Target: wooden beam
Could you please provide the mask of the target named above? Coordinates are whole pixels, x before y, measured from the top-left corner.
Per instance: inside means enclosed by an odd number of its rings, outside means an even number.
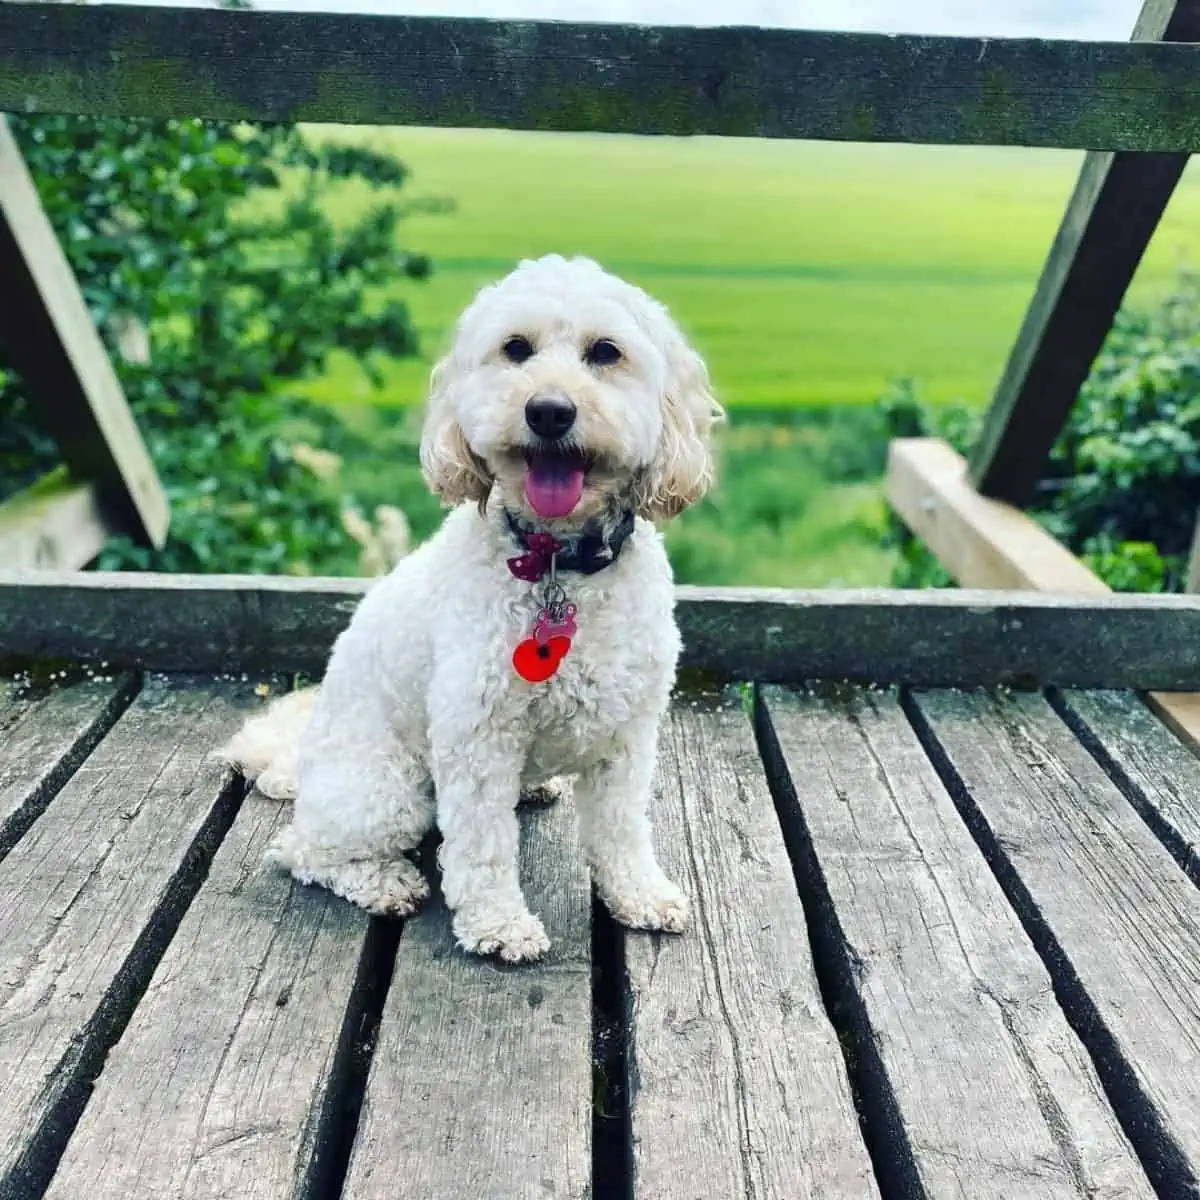
[[[1134,275],[1189,159],[1185,153],[1092,153],[1087,156],[1011,354],[1003,372],[971,462],[971,479],[982,494],[1023,507],[1032,499],[1051,450],[1103,344]],[[1133,35],[1136,41],[1194,42],[1200,39],[1200,0],[1147,0]]]
[[[33,402],[76,479],[92,481],[120,527],[134,537],[161,547],[170,518],[165,494],[72,271],[41,204],[34,184],[6,121],[0,116],[0,307],[0,335],[9,364],[22,376]]]
[[[1001,144],[1113,150],[1188,151],[1200,144],[1200,51],[1192,46],[904,36],[778,29],[669,27],[324,13],[8,2],[0,5],[0,109],[104,115],[487,127],[662,134],[705,134],[871,141]]]
[[[1029,592],[961,591],[714,589],[679,587],[676,611],[684,641],[683,668],[709,678],[789,683],[817,679],[941,686],[1058,684],[1083,687],[1200,689],[1200,596],[1100,594],[1070,598]],[[0,669],[28,660],[63,659],[166,671],[322,671],[332,645],[371,581],[250,576],[203,576],[108,573],[0,572]]]
[[[893,442],[889,450],[887,489],[890,502],[907,525],[919,536],[947,571],[965,588],[1008,588],[1016,586],[1057,595],[1103,596],[1114,595],[1105,583],[1026,514],[1010,506],[978,496],[966,480],[966,462],[947,445],[935,439],[904,439]],[[1173,686],[1147,684],[1149,704],[1196,753],[1200,755],[1200,695],[1193,692],[1200,684]]]
[[[950,575],[972,587],[1047,591],[1064,594],[1095,594],[1109,591],[1102,582],[1048,533],[1021,511],[979,495],[968,481],[965,461],[946,443],[933,438],[894,440],[889,447],[887,478],[888,501],[907,524],[932,550]]]
[[[64,472],[56,472],[0,505],[0,562],[8,569],[48,569],[71,570],[82,569],[98,555],[111,535],[119,531],[112,527],[98,496],[97,486],[90,482],[71,482]]]

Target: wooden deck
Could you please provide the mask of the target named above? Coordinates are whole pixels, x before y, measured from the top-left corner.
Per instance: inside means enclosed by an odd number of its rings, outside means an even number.
[[[695,900],[695,928],[682,938],[622,934],[592,902],[567,805],[526,811],[522,851],[525,886],[554,943],[544,966],[507,969],[456,952],[438,902],[407,922],[372,921],[342,901],[259,868],[260,855],[286,810],[232,779],[209,753],[280,678],[107,674],[99,667],[77,677],[3,684],[0,736],[0,1198],[25,1200],[340,1197],[346,1200],[607,1197],[715,1200],[815,1197],[1179,1197],[1200,1195],[1200,764],[1131,692],[1031,692],[769,687],[680,694],[665,734],[655,811],[663,858]]]

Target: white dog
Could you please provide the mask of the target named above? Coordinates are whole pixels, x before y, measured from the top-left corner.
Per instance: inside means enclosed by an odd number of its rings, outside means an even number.
[[[705,493],[713,474],[710,435],[722,413],[710,390],[706,368],[660,303],[589,261],[553,256],[525,263],[481,293],[460,318],[451,352],[434,369],[420,458],[429,486],[454,509],[437,534],[371,588],[335,646],[319,693],[296,693],[250,722],[224,751],[264,792],[296,796],[294,817],[267,854],[304,883],[318,883],[374,913],[409,914],[429,892],[409,854],[437,822],[444,893],[461,947],[512,962],[538,958],[550,945],[541,922],[528,909],[519,884],[517,803],[521,793],[573,776],[582,843],[599,893],[617,921],[634,928],[682,931],[688,902],[655,860],[648,815],[659,728],[672,689],[680,646],[669,561],[653,521],[674,516]]]

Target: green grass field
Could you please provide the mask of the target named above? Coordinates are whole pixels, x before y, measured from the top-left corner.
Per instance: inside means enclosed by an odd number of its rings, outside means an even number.
[[[730,406],[763,408],[871,402],[894,376],[914,376],[931,399],[985,402],[1013,337],[1075,177],[1079,155],[1050,151],[548,135],[484,131],[391,130],[350,134],[386,141],[413,171],[406,196],[446,196],[458,206],[451,214],[413,217],[403,228],[408,247],[432,254],[436,273],[428,283],[406,285],[428,357],[442,348],[456,314],[481,284],[507,270],[518,258],[552,251],[587,254],[646,287],[670,306],[709,359],[722,397]],[[1200,177],[1192,172],[1173,205],[1138,280],[1143,287],[1167,279],[1181,255],[1194,256],[1200,241]],[[407,405],[421,397],[429,364],[424,361],[405,364],[390,374],[384,394],[374,397],[351,363],[342,363],[319,390],[328,399]],[[331,201],[346,211],[364,202],[365,194],[347,188]]]
[[[984,404],[999,373],[1075,179],[1081,156],[1067,152],[737,141],[617,138],[466,131],[392,130],[326,134],[377,139],[394,149],[412,171],[403,197],[446,197],[456,205],[450,214],[413,216],[403,227],[405,247],[432,255],[435,273],[427,282],[400,284],[422,334],[422,357],[387,369],[383,389],[375,391],[352,361],[338,360],[310,392],[356,419],[392,423],[422,398],[431,359],[445,346],[454,318],[479,287],[524,257],[548,252],[583,253],[646,287],[669,305],[708,359],[719,394],[732,411],[722,484],[714,497],[672,526],[669,537],[678,575],[687,581],[795,586],[886,583],[892,558],[878,543],[885,513],[878,482],[829,474],[827,433],[815,413],[870,405],[896,377],[913,377],[925,399]],[[1180,263],[1194,260],[1200,239],[1200,176],[1192,171],[1179,192],[1134,287],[1142,295],[1166,286]],[[328,198],[335,211],[349,215],[368,201],[366,192],[345,187]],[[763,423],[761,414],[789,410],[789,422]],[[406,492],[417,483],[405,466]]]

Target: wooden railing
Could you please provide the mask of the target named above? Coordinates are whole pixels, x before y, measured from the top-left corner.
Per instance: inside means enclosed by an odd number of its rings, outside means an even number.
[[[1020,557],[1019,512],[975,502],[977,498],[1026,503],[1187,160],[1200,136],[1200,0],[1147,0],[1130,43],[896,36],[747,28],[701,28],[33,3],[0,3],[0,110],[142,117],[188,116],[230,119],[450,126],[1074,148],[1090,151],[1000,384],[968,474],[941,454],[901,446],[890,484],[894,503],[968,585],[1018,581],[1083,588],[1081,569],[1024,571],[1019,561],[997,570],[1006,555]],[[62,344],[43,355],[45,363],[77,358]],[[998,542],[985,512],[1008,524]],[[929,513],[950,507],[954,520],[933,522]]]
[[[1187,153],[1200,141],[1200,51],[1190,45],[929,37],[739,28],[695,28],[95,5],[0,3],[0,109],[146,117],[190,116],[211,118],[673,134],[1031,146]]]

